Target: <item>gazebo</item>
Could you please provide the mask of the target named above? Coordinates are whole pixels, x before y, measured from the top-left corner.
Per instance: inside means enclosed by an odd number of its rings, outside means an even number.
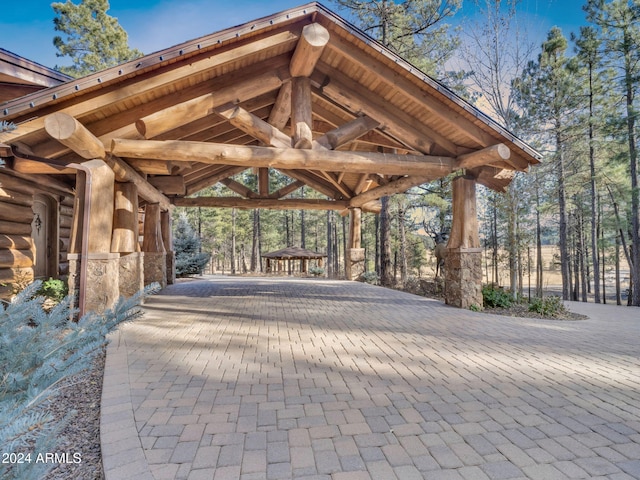
[[[316,260],[318,268],[323,266],[323,259],[328,255],[304,249],[296,246],[293,246],[282,249],[262,255],[263,258],[265,258],[267,263],[266,268],[267,273],[274,273],[274,271],[279,273],[284,271],[283,264],[284,260],[288,261],[288,266],[287,270],[291,275],[292,269],[291,260],[300,260],[300,273],[308,273],[309,260]],[[273,262],[275,262],[275,269],[274,267]]]

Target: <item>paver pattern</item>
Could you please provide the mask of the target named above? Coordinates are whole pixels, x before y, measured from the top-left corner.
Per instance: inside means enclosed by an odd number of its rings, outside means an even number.
[[[212,277],[175,284],[147,301],[145,317],[121,328],[109,347],[102,407],[103,462],[107,479],[289,479],[509,479],[640,478],[640,315],[637,309],[589,306],[592,319],[572,322],[501,317],[450,308],[440,302],[358,283],[315,280]]]

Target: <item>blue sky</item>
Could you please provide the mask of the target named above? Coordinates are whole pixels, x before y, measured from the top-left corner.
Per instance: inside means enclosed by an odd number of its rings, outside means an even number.
[[[306,3],[306,0],[236,0],[230,1],[210,0],[110,0],[111,7],[108,13],[117,18],[129,35],[129,44],[147,54],[211,33]],[[50,0],[15,0],[3,6],[0,21],[0,47],[49,67],[68,64],[68,60],[56,57],[52,41],[55,34],[53,27],[53,13]],[[519,14],[526,25],[529,25],[529,35],[537,44],[542,41],[551,27],[558,24],[567,36],[573,31],[577,32],[580,25],[584,24],[584,15],[581,8],[586,0],[522,0],[519,9]],[[455,23],[473,17],[474,11],[469,0],[464,0],[462,9],[456,16]],[[329,0],[320,2],[337,12],[335,5]]]

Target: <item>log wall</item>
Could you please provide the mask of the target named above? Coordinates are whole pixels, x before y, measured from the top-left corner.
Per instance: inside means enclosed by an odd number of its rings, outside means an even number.
[[[37,184],[37,177],[33,182],[0,171],[0,298],[7,299],[34,280],[34,271],[35,248],[32,236],[33,206],[35,194],[47,194],[56,201],[58,206],[59,232],[59,277],[68,274],[68,265],[67,256],[73,207],[73,197],[66,193],[52,190],[45,184]]]

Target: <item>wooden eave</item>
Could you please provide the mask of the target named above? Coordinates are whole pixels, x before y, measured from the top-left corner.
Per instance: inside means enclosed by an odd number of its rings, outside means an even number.
[[[502,190],[510,181],[508,170],[523,170],[539,161],[540,155],[477,109],[321,5],[314,2],[169,48],[100,72],[25,96],[0,106],[0,120],[14,121],[18,126],[17,131],[0,134],[0,143],[21,145],[36,157],[72,162],[83,161],[75,152],[53,138],[44,128],[44,119],[53,113],[64,112],[75,118],[110,151],[112,139],[178,140],[244,146],[261,146],[263,142],[232,123],[215,109],[229,102],[260,122],[267,123],[273,118],[283,93],[291,84],[290,63],[305,26],[317,23],[329,32],[329,42],[323,50],[311,76],[312,135],[319,140],[327,133],[365,115],[380,124],[356,139],[337,147],[336,151],[442,156],[457,157],[501,144],[508,146],[511,157],[507,162],[493,162],[490,169],[475,161],[472,166],[480,181],[491,189]],[[354,195],[385,186],[388,192],[403,174],[380,175],[374,170],[366,174],[338,170],[311,170],[303,168],[281,168],[282,172],[337,201],[349,201]],[[137,170],[141,177],[151,179],[157,175],[179,175],[184,181],[186,196],[244,170],[238,166],[212,165],[199,160],[174,162],[169,159],[145,158],[138,155],[121,159]],[[277,129],[289,136],[292,122],[279,115]],[[422,179],[418,177],[397,183],[403,187]],[[175,123],[166,128],[163,114]],[[166,180],[152,183],[166,185]]]

